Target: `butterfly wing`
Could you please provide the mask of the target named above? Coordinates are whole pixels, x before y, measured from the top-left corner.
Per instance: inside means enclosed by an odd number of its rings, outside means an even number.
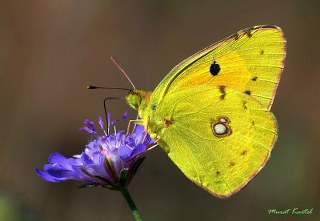
[[[228,88],[214,87],[206,85],[200,86],[188,87],[168,94],[162,101],[157,108],[150,122],[163,123],[163,127],[156,132],[161,138],[159,142],[160,146],[167,152],[169,156],[188,178],[210,192],[214,195],[221,198],[225,198],[240,190],[244,186],[256,175],[265,164],[270,156],[270,152],[277,137],[277,123],[272,113],[267,110],[267,108],[248,95]]]
[[[279,27],[273,26],[263,25],[244,29],[233,35],[225,39],[206,48],[181,62],[167,75],[154,91],[155,96],[153,102],[158,103],[163,99],[166,94],[177,89],[187,87],[194,85],[207,85],[218,86],[223,85],[231,88],[251,95],[270,110],[272,104],[284,65],[286,41],[283,33]]]
[[[270,110],[283,67],[286,43],[283,33],[279,27],[263,25],[245,29],[199,52],[183,61],[170,72],[158,86],[152,94],[146,105],[139,106],[139,114],[151,134],[159,138],[159,144],[167,152],[169,156],[188,178],[218,197],[225,198],[240,190],[244,186],[257,174],[266,163],[277,137],[277,123]]]

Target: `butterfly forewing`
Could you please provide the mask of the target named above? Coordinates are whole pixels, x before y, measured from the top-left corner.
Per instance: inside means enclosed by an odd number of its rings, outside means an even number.
[[[240,92],[246,93],[252,96],[264,105],[270,109],[275,95],[276,90],[284,64],[286,40],[283,33],[279,27],[273,26],[255,26],[243,30],[203,50],[188,58],[175,67],[156,88],[155,93],[158,95],[156,100],[161,100],[166,94],[181,88],[189,87],[193,85],[208,85],[217,86],[224,85]]]

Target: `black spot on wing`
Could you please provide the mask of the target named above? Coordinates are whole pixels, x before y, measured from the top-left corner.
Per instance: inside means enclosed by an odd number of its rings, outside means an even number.
[[[251,95],[251,91],[250,90],[247,90],[243,92],[247,94],[250,95]]]
[[[243,101],[243,107],[244,109],[248,109],[247,106],[247,102],[245,101]]]
[[[164,120],[164,124],[163,127],[166,128],[167,128],[174,123],[174,120],[165,118]]]
[[[220,94],[221,92],[220,99],[220,100],[224,100],[226,95],[225,88],[227,86],[219,86]]]
[[[220,71],[221,70],[219,64],[215,63],[217,62],[215,61],[211,64],[210,69],[210,73],[214,76],[218,75],[218,74]]]
[[[264,49],[260,50],[260,55],[263,55],[264,54],[264,50],[262,50]]]
[[[234,34],[227,38],[229,39],[227,40],[232,39],[237,40],[241,37],[245,36],[246,34],[250,39],[254,33],[259,30],[264,29],[278,29],[278,27],[270,25],[259,25],[261,26],[257,26],[249,27],[238,32]]]
[[[247,150],[243,150],[241,153],[242,156],[246,155],[248,151]]]
[[[235,166],[235,162],[231,161],[229,164],[230,168],[231,167]]]
[[[250,38],[251,38],[253,33],[255,29],[255,26],[251,27],[249,27],[247,28],[242,30],[240,34],[244,36],[245,35],[247,35],[249,39]]]
[[[252,81],[256,81],[258,77],[256,76],[251,79]]]

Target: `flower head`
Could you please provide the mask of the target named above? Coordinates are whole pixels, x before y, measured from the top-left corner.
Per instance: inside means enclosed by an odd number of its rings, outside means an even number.
[[[49,163],[44,165],[44,169],[35,169],[35,172],[43,179],[50,182],[61,182],[67,180],[76,180],[85,182],[84,186],[98,186],[107,187],[111,189],[119,189],[128,185],[144,158],[143,154],[152,146],[156,144],[145,131],[143,126],[136,124],[132,133],[127,134],[121,131],[110,134],[110,126],[115,126],[116,121],[110,121],[110,113],[108,113],[108,121],[111,125],[108,122],[107,130],[101,117],[100,116],[98,122],[103,132],[103,135],[99,135],[98,131],[96,130],[93,122],[88,120],[84,121],[85,126],[81,128],[93,136],[93,140],[87,144],[85,150],[80,155],[75,155],[71,158],[67,158],[59,153],[52,153],[49,157]],[[122,120],[125,121],[126,117],[126,113]]]

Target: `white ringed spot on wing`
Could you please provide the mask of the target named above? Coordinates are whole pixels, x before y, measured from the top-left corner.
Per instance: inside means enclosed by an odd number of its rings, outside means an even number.
[[[219,117],[211,119],[211,122],[210,122],[213,135],[219,138],[222,137],[229,136],[232,132],[232,131],[230,124],[231,122],[228,117],[222,116]]]

